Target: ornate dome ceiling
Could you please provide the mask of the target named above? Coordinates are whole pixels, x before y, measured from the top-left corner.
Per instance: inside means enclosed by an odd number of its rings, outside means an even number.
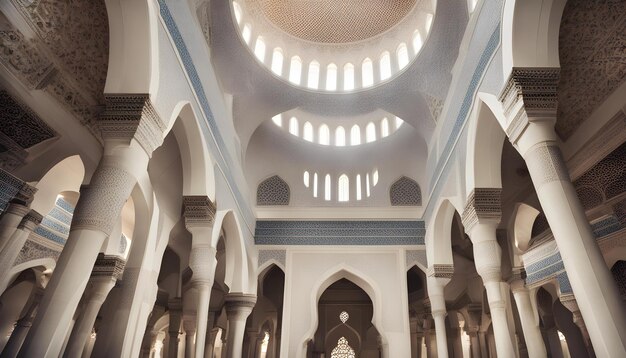
[[[275,25],[287,33],[304,40],[320,43],[344,43],[361,41],[377,35],[391,28],[407,15],[416,4],[416,0],[368,0],[348,1],[326,0],[311,1],[293,0],[247,0],[251,3],[256,2],[268,19]]]

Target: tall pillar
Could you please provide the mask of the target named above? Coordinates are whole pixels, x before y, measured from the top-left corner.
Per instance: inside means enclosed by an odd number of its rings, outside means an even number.
[[[480,326],[482,318],[482,304],[478,303],[472,303],[467,306],[467,320],[465,326],[467,332],[470,338],[470,349],[472,358],[482,358],[480,345],[479,334]]]
[[[411,316],[410,319],[410,328],[411,350],[411,358],[414,358],[418,356],[418,352],[420,348],[421,348],[419,342],[418,344],[419,324],[419,320],[417,316]]]
[[[220,329],[216,328],[211,328],[211,329],[207,331],[206,340],[206,342],[204,354],[204,358],[213,358],[215,346],[215,342]]]
[[[242,357],[252,358],[256,358],[255,354],[257,350],[258,340],[259,335],[256,330],[247,330],[245,336],[244,342],[246,343],[244,349],[244,354]]]
[[[27,312],[22,318],[18,320],[14,329],[7,343],[2,351],[1,358],[12,358],[16,357],[27,334],[31,326],[39,304],[43,295],[44,289],[40,287],[35,287],[32,293]]]
[[[185,358],[193,358],[195,353],[196,331],[196,322],[197,320],[195,314],[193,315],[185,315],[183,318],[183,327],[185,334]]]
[[[523,268],[514,268],[512,278],[509,280],[511,289],[515,299],[527,349],[529,358],[543,358],[547,357],[547,352],[543,340],[539,326],[538,318],[535,314],[533,310],[529,291],[526,287],[524,281],[525,273]]]
[[[611,274],[604,261],[582,206],[578,198],[560,149],[554,127],[556,120],[558,98],[557,93],[559,78],[559,68],[514,68],[507,84],[500,97],[506,119],[505,130],[509,139],[525,160],[539,200],[557,244],[575,296],[588,329],[595,350],[598,356],[609,357],[626,356],[626,313]]]
[[[245,330],[246,321],[251,312],[256,302],[256,295],[240,293],[229,293],[225,299],[225,305],[228,322],[227,355],[228,358],[238,358],[242,357],[242,347]]]
[[[11,237],[26,214],[28,214],[30,210],[30,205],[37,190],[36,188],[12,176],[11,174],[0,169],[0,175],[10,178],[9,180],[21,186],[20,190],[10,202],[4,213],[0,218],[0,252],[3,250],[5,245],[9,242]]]
[[[489,350],[487,342],[487,333],[486,331],[481,329],[478,333],[479,342],[481,354],[480,357],[489,357]]]
[[[214,203],[206,196],[185,196],[183,199],[185,225],[187,229],[192,235],[192,245],[189,262],[189,266],[193,272],[191,280],[192,285],[198,290],[198,305],[196,311],[197,322],[196,323],[196,333],[195,358],[200,358],[204,356],[207,327],[207,322],[209,311],[209,303],[211,291],[214,281],[215,269],[217,264],[215,243],[212,242],[212,234],[216,208]]]
[[[180,329],[182,318],[182,303],[181,298],[173,298],[168,301],[169,324],[168,329],[168,347],[167,358],[176,358],[178,355],[179,339],[181,334]]]
[[[563,305],[572,313],[573,317],[573,321],[579,329],[583,337],[585,346],[590,357],[595,357],[595,352],[591,343],[588,331],[581,313],[576,300],[573,294],[561,294],[559,299]]]
[[[10,283],[10,271],[15,261],[29,236],[41,222],[43,218],[42,215],[34,210],[30,210],[23,218],[3,248],[0,252],[0,295],[7,288]]]
[[[452,265],[433,264],[427,271],[427,287],[431,313],[435,324],[438,357],[448,357],[448,350],[445,319],[447,313],[444,294],[444,287],[451,280],[454,270]]]
[[[517,353],[511,336],[506,309],[507,305],[506,297],[509,288],[505,289],[501,274],[501,258],[502,252],[496,237],[496,230],[501,218],[501,188],[475,188],[469,195],[462,219],[463,224],[473,244],[474,260],[477,271],[483,281],[487,294],[493,325],[495,342],[498,356],[503,357],[516,357]]]
[[[55,357],[59,355],[63,342],[63,328],[68,326],[86,286],[92,269],[103,242],[111,234],[113,227],[133,189],[138,178],[146,175],[148,162],[151,154],[163,142],[163,132],[166,127],[152,106],[148,95],[124,95],[106,96],[107,106],[100,120],[100,128],[105,142],[103,155],[97,168],[93,174],[88,188],[82,190],[74,214],[69,235],[40,305],[40,312],[37,316],[20,352],[19,357]]]
[[[86,298],[81,312],[72,330],[68,345],[64,353],[64,357],[69,358],[80,357],[84,349],[85,345],[90,338],[96,319],[101,307],[117,280],[122,274],[125,263],[123,259],[117,256],[106,256],[103,254],[99,254],[93,269],[85,294]]]

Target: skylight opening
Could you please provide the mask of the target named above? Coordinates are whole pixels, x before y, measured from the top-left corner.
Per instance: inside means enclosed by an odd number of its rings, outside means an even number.
[[[299,126],[298,121],[296,117],[291,117],[289,123],[289,131],[292,135],[299,136]]]
[[[237,24],[240,24],[242,11],[240,6],[237,2],[233,2],[233,7],[234,13],[236,20]]]
[[[313,194],[314,198],[317,198],[318,196],[318,177],[317,173],[314,173],[313,178]]]
[[[366,175],[366,197],[370,197],[370,175],[368,172]]]
[[[331,199],[331,178],[329,174],[328,173],[325,177],[325,190],[324,197],[326,201],[330,201]]]
[[[251,35],[251,28],[250,24],[245,24],[243,29],[242,32],[242,36],[245,42],[248,44],[250,43]]]
[[[345,91],[349,91],[354,89],[354,84],[355,80],[354,75],[354,67],[351,63],[347,63],[344,67],[344,89]]]
[[[376,129],[374,123],[370,122],[366,127],[366,142],[369,143],[374,142],[376,139]]]
[[[265,58],[265,50],[266,48],[265,43],[262,37],[260,36],[259,36],[256,41],[254,52],[255,55],[259,61],[264,62]]]
[[[345,146],[346,140],[346,135],[345,130],[342,126],[338,126],[335,132],[335,145],[338,146]]]
[[[361,144],[361,133],[359,125],[356,125],[356,124],[351,128],[350,139],[350,143],[352,146]]]
[[[313,132],[313,127],[310,122],[307,121],[304,125],[303,128],[303,139],[309,141],[309,142],[313,142],[314,138],[313,140],[314,135]]]
[[[364,88],[369,87],[373,85],[374,78],[373,71],[373,64],[371,60],[372,59],[367,58],[363,60],[362,67],[362,85]]]
[[[275,48],[273,52],[272,59],[271,67],[271,71],[275,73],[276,75],[280,76],[282,75],[283,63],[283,54],[281,49],[279,48]]]
[[[395,126],[396,130],[400,128],[404,122],[401,118],[397,117],[395,117]]]
[[[409,58],[408,51],[407,47],[405,43],[401,43],[398,47],[397,51],[397,55],[398,67],[400,70],[406,67],[409,63]]]
[[[376,170],[373,172],[372,181],[373,186],[376,186],[378,183],[379,179],[379,175],[378,170]]]
[[[387,118],[386,117],[382,119],[381,124],[381,138],[387,137],[389,134],[389,122]]]
[[[301,81],[302,66],[302,62],[300,58],[301,57],[295,56],[291,58],[291,61],[289,75],[289,81],[294,84],[299,85]]]
[[[278,114],[272,117],[272,121],[279,127],[282,127],[282,114]]]
[[[356,179],[356,200],[359,201],[362,199],[361,184],[361,178],[360,174],[357,174]]]
[[[327,66],[326,85],[326,90],[331,91],[335,91],[337,88],[337,66],[332,63]]]
[[[389,52],[386,51],[381,54],[380,61],[380,76],[381,80],[385,80],[391,77],[391,63],[390,56]]]
[[[322,124],[319,129],[319,137],[318,135],[319,144],[324,145],[330,145],[330,132],[329,128],[326,124]]]
[[[412,43],[413,47],[414,54],[417,54],[420,50],[423,44],[422,38],[421,35],[418,30],[416,30],[413,35]]]
[[[316,61],[314,60],[310,62],[308,72],[307,87],[311,89],[318,89],[319,85],[320,69],[320,64]]]
[[[309,180],[310,179],[309,176],[309,172],[307,171],[305,171],[303,175],[303,180],[305,187],[307,187],[308,188],[310,183]]]
[[[347,175],[346,174],[342,174],[339,178],[338,183],[338,201],[341,202],[348,202],[349,200],[349,179]]]

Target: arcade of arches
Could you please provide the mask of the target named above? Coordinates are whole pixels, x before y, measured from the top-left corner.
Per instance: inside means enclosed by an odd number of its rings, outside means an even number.
[[[0,0],[0,358],[111,358],[467,358],[626,357],[626,0],[363,0],[359,1],[231,0]]]

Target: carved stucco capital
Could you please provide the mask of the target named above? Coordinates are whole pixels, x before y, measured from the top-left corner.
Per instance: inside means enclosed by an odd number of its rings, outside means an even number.
[[[451,264],[434,264],[426,270],[426,277],[441,278],[446,278],[451,279],[454,273],[454,266]]]
[[[126,261],[121,257],[113,255],[105,255],[102,253],[100,253],[97,258],[92,271],[91,276],[92,278],[101,277],[109,277],[116,280],[121,279],[122,277]]]
[[[185,196],[183,199],[183,215],[186,227],[188,228],[196,226],[205,227],[212,227],[215,219],[216,209],[215,205],[208,196]]]
[[[34,210],[30,210],[23,218],[19,225],[18,224],[18,229],[20,229],[25,230],[30,232],[34,231],[36,227],[40,224],[43,219],[43,217],[41,214]]]
[[[502,188],[476,188],[469,194],[462,217],[462,221],[466,232],[470,232],[474,225],[482,222],[499,223],[502,215],[501,200]]]

